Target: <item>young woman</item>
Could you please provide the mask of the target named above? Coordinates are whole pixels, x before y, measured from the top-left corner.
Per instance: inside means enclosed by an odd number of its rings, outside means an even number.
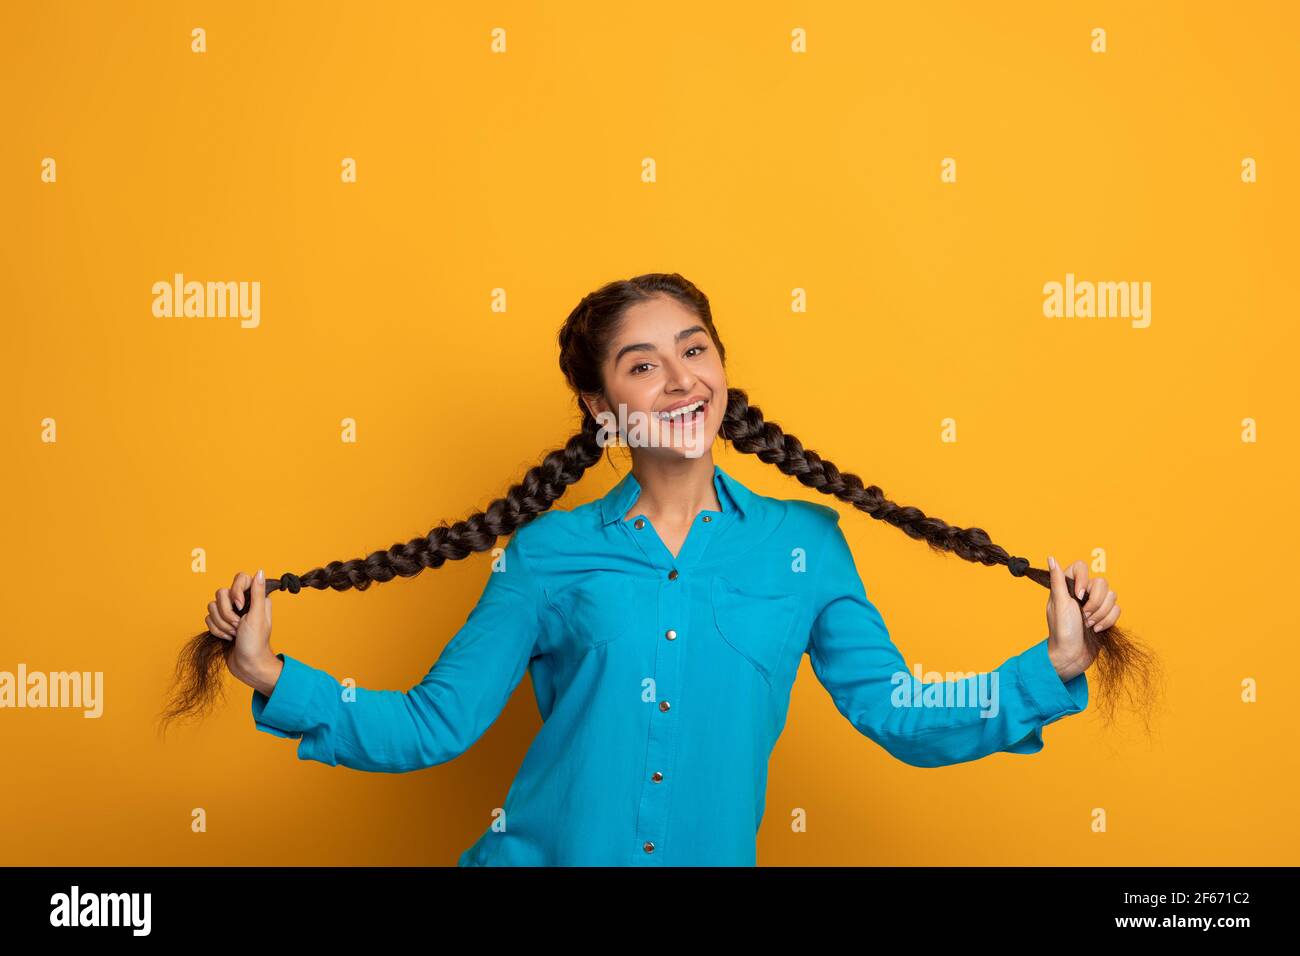
[[[768,758],[785,724],[790,692],[804,653],[841,713],[862,733],[908,764],[931,768],[1000,753],[1034,754],[1043,748],[1042,727],[1088,706],[1088,667],[1096,661],[1106,690],[1150,668],[1151,656],[1114,626],[1120,614],[1115,591],[1081,561],[1040,572],[992,542],[981,528],[958,528],[885,499],[880,489],[838,469],[770,422],[725,377],[725,353],[704,294],[678,274],[651,274],[608,284],[584,298],[559,332],[560,365],[578,399],[582,429],[483,512],[392,549],[271,581],[241,573],[208,604],[207,631],[190,642],[177,666],[182,686],[166,719],[205,709],[219,689],[222,662],[250,688],[256,728],[298,741],[298,757],[368,771],[403,772],[445,763],[470,748],[498,716],[527,669],[543,721],[496,819],[459,858],[460,865],[753,865],[764,807]],[[834,507],[757,495],[713,462],[712,446],[719,436],[816,489],[968,561],[1003,566],[1048,588],[1047,634],[987,673],[925,684],[913,676],[863,587]],[[496,559],[480,601],[422,681],[407,692],[358,688],[348,694],[334,677],[270,646],[272,590],[363,588],[492,548],[501,535],[512,535]],[[632,469],[602,498],[567,511],[551,505],[593,465],[612,436],[631,447]]]

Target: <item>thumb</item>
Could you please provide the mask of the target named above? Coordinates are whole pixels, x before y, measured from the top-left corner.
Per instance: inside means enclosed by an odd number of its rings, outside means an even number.
[[[259,569],[253,579],[250,591],[251,599],[249,611],[255,621],[260,621],[265,619],[266,591],[264,570]]]
[[[1071,599],[1068,589],[1064,572],[1054,557],[1049,556],[1048,560],[1050,579],[1050,588],[1053,599],[1061,606],[1067,605]]]

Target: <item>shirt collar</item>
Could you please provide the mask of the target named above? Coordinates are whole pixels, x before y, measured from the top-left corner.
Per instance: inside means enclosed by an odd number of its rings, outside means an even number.
[[[600,505],[603,524],[607,525],[623,518],[639,495],[641,486],[630,469],[623,477],[600,501]],[[753,498],[753,492],[723,470],[715,462],[713,479],[723,514],[729,513],[733,508],[743,517]]]

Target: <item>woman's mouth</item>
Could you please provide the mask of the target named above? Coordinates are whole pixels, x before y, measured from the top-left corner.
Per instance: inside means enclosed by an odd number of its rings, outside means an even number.
[[[701,400],[686,406],[667,412],[659,412],[655,415],[662,425],[673,427],[680,427],[688,425],[699,425],[703,422],[708,409],[708,400]]]

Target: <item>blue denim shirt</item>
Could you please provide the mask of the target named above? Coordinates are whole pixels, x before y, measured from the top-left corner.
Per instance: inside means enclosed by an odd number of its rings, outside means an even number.
[[[253,690],[252,713],[258,730],[299,740],[298,758],[368,771],[403,772],[439,765],[463,753],[493,724],[527,670],[543,722],[491,824],[459,858],[459,865],[755,865],[757,832],[764,814],[768,760],[786,720],[791,689],[804,654],[839,711],[857,730],[903,762],[928,769],[1000,753],[1033,754],[1043,749],[1042,727],[1087,707],[1087,674],[1062,682],[1049,660],[1046,637],[989,672],[924,683],[910,670],[865,591],[834,508],[755,494],[715,464],[714,479],[721,510],[700,511],[675,557],[642,513],[623,520],[638,498],[640,486],[631,471],[604,497],[569,510],[551,509],[516,531],[497,556],[479,602],[421,682],[407,691],[355,688],[352,697],[333,677],[284,653],[282,673],[270,697]]]

